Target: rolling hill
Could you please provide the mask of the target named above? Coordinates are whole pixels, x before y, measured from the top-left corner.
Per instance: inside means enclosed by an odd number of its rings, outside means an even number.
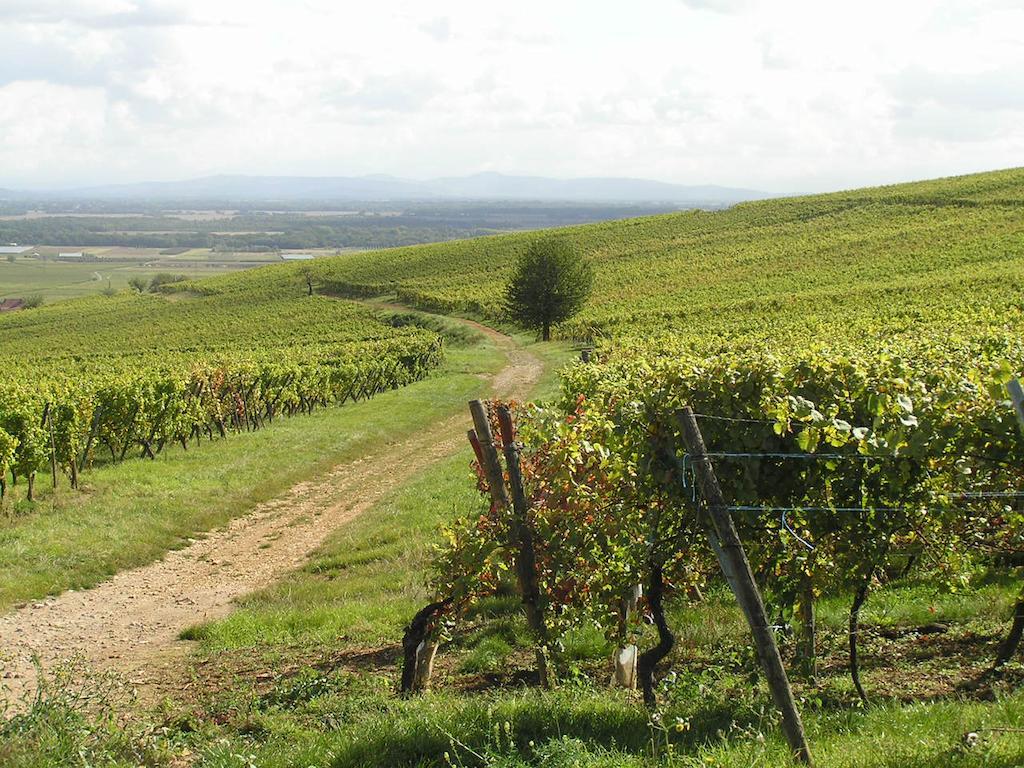
[[[1020,322],[1024,295],[1024,168],[937,180],[821,195],[744,203],[722,212],[694,211],[553,230],[546,234],[526,233],[363,253],[316,261],[312,266],[274,266],[190,285],[202,293],[284,290],[298,281],[298,273],[309,268],[323,291],[352,296],[396,294],[402,302],[428,310],[467,313],[495,320],[500,318],[500,296],[513,258],[538,236],[569,238],[597,265],[596,290],[586,310],[562,329],[563,335],[584,339],[635,334],[670,333],[705,339],[742,335],[810,340],[821,334],[854,336],[913,332],[924,323],[942,324],[955,315],[980,324]]]

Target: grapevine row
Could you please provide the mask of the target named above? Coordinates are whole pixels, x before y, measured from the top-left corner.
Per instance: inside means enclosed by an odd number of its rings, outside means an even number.
[[[153,459],[168,443],[186,446],[191,442],[259,428],[278,417],[311,412],[316,408],[365,398],[422,378],[441,361],[442,349],[437,336],[414,328],[393,333],[394,338],[375,341],[306,345],[229,353],[151,353],[78,360],[58,358],[12,370],[0,378],[0,497],[6,489],[7,474],[28,479],[30,499],[36,473],[46,466],[68,475],[75,486],[80,472],[102,454],[118,462],[134,451]]]
[[[614,347],[598,362],[573,366],[565,375],[563,401],[550,409],[527,408],[518,412],[529,503],[527,522],[535,546],[536,580],[549,634],[544,645],[557,653],[557,638],[580,624],[597,625],[623,649],[637,642],[641,626],[624,612],[623,603],[641,584],[648,596],[646,610],[659,630],[658,652],[639,674],[646,693],[653,697],[653,661],[673,644],[661,602],[696,595],[717,573],[716,558],[708,546],[700,494],[694,490],[677,414],[684,405],[695,410],[754,572],[770,598],[771,615],[808,626],[817,596],[839,592],[853,595],[850,626],[852,671],[857,685],[856,644],[859,611],[874,586],[914,569],[951,584],[964,582],[978,565],[1024,554],[1024,436],[1006,396],[1005,383],[1024,368],[1024,346],[1015,334],[995,334],[966,343],[924,336],[915,348],[897,349],[874,346],[831,350],[695,352],[686,345],[637,344]],[[436,558],[432,585],[436,608],[423,628],[425,637],[442,637],[448,622],[507,581],[514,544],[515,512],[494,502],[454,521]],[[813,637],[801,647],[802,662],[813,669]],[[481,490],[491,486],[481,469]]]

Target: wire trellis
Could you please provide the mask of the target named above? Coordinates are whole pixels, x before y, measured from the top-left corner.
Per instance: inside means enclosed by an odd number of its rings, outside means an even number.
[[[910,511],[929,514],[936,513],[936,509],[918,507],[820,506],[732,505],[726,508],[731,512],[780,512],[780,522],[785,530],[811,552],[815,549],[814,545],[798,533],[790,524],[788,516],[792,512],[815,513],[867,513],[900,514]],[[735,451],[709,451],[704,454],[707,459],[761,459],[851,461],[876,461],[899,460],[900,456],[872,455],[845,453],[815,453]],[[980,501],[998,499],[1024,499],[1024,491],[974,491],[949,494],[948,498],[960,501]],[[682,456],[682,487],[690,490],[691,500],[696,504],[698,491],[692,456],[685,452]],[[776,420],[729,417],[694,412],[695,417],[717,421],[760,424],[777,424]]]

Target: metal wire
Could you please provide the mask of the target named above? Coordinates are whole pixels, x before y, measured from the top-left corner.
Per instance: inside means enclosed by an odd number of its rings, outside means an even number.
[[[794,512],[860,513],[865,512],[900,513],[912,510],[932,514],[932,509],[871,507],[785,507],[742,505],[733,505],[726,508],[731,512],[780,512],[782,527],[809,551],[814,551],[814,545],[799,535],[789,523],[788,514]],[[878,456],[844,453],[747,452],[706,452],[705,458],[743,459],[829,460],[852,461],[880,461],[901,458],[893,456]],[[961,493],[949,497],[960,500],[983,499],[1015,499],[1024,498],[1024,491],[979,491]],[[691,500],[696,502],[698,493],[693,457],[685,452],[682,456],[682,487],[691,489]],[[693,412],[693,417],[724,422],[769,425],[778,424],[779,420],[732,417]],[[999,461],[989,457],[974,457],[994,461]]]
[[[874,456],[855,454],[774,452],[707,452],[706,457],[711,458],[776,458],[808,460],[812,459],[831,460],[847,460],[870,461],[892,460],[900,457],[886,456]]]
[[[784,509],[782,512],[781,521],[785,529],[798,541],[802,544],[810,551],[814,551],[815,547],[810,543],[804,539],[788,524],[787,513]]]
[[[779,422],[777,420],[729,417],[694,412],[692,416],[699,418],[718,421],[738,423],[771,424],[773,425]]]
[[[747,512],[771,512],[775,511],[786,512],[794,512],[798,511],[807,512],[877,512],[896,513],[918,508],[854,507],[825,507],[801,506],[793,507],[771,506],[741,505],[732,505],[727,507],[728,511]],[[923,510],[930,512],[931,510]]]
[[[1001,498],[1024,498],[1024,492],[1016,491],[1001,492],[999,491],[983,491],[979,492],[966,492],[954,495],[953,498],[962,499],[978,499]]]

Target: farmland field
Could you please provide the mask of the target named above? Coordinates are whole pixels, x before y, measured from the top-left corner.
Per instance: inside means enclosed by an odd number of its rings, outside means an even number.
[[[0,262],[0,299],[41,295],[48,301],[125,288],[131,276],[149,279],[160,271],[198,277],[280,261],[282,254],[298,252],[318,257],[380,247],[457,239],[500,232],[565,225],[675,209],[666,205],[582,204],[553,204],[410,203],[399,208],[377,203],[352,203],[354,210],[304,210],[300,205],[287,210],[240,210],[207,202],[203,210],[162,208],[154,203],[75,201],[40,201],[41,209],[32,208],[31,202],[0,201],[0,243],[15,242],[33,246],[14,263]],[[97,260],[89,264],[58,263],[53,260],[60,252],[85,252]]]
[[[106,289],[125,290],[131,278],[138,277],[148,282],[159,273],[171,271],[191,277],[201,277],[225,271],[225,267],[191,263],[162,266],[150,266],[140,261],[107,261],[100,263],[67,263],[22,259],[14,263],[0,260],[0,298],[21,298],[38,295],[48,302],[97,294]]]
[[[236,560],[197,548],[200,535],[232,546],[231,531],[210,531],[228,520],[293,515],[259,546],[271,562],[293,533],[309,531],[298,558],[220,604],[156,635],[165,653],[139,657],[125,640],[104,666],[140,677],[140,660],[157,665],[138,702],[113,685],[83,708],[69,686],[55,686],[0,729],[0,760],[25,767],[87,754],[94,764],[217,766],[775,766],[792,761],[745,618],[719,568],[694,446],[679,418],[691,406],[759,586],[816,761],[820,766],[1015,766],[1024,763],[1024,666],[1019,649],[994,671],[1020,597],[1024,526],[1024,439],[1004,385],[1024,371],[1024,172],[1019,169],[889,187],[741,204],[725,211],[681,213],[278,264],[165,286],[160,293],[92,297],[0,316],[0,421],[37,448],[16,470],[61,480],[29,503],[22,483],[11,487],[0,531],[0,604],[15,605],[91,584],[183,546],[179,568],[198,552],[233,580]],[[564,238],[594,262],[597,283],[587,306],[547,344],[473,327],[465,317],[511,329],[499,306],[512,261],[539,237]],[[480,457],[465,444],[465,399],[491,396],[540,402],[539,407],[512,406],[519,442],[497,439],[509,463],[520,449],[530,512],[491,501]],[[434,618],[415,653],[437,642],[431,689],[407,698],[395,696],[412,618],[421,608]],[[66,595],[16,609],[0,622],[48,637],[31,612],[58,626],[80,595]],[[634,645],[655,659],[637,672],[644,694],[610,686],[613,654]],[[524,617],[523,530],[528,530],[542,627]],[[46,447],[49,404],[62,404],[54,446]],[[645,596],[632,614],[621,607],[638,584]],[[590,362],[574,362],[573,342],[595,349]],[[373,399],[342,398],[360,380]],[[67,488],[74,467],[83,471],[81,491]],[[103,637],[79,614],[75,631]],[[542,685],[549,662],[558,684]]]
[[[24,298],[30,296],[41,296],[47,304],[60,300],[129,289],[129,280],[141,279],[148,285],[156,275],[171,275],[178,278],[203,278],[242,269],[282,262],[282,254],[275,251],[215,251],[209,248],[159,248],[55,246],[39,246],[32,249],[34,256],[0,261],[0,298]],[[57,260],[58,253],[79,252],[88,254],[90,260],[79,262]],[[340,249],[309,249],[302,252],[314,257],[339,255]]]

